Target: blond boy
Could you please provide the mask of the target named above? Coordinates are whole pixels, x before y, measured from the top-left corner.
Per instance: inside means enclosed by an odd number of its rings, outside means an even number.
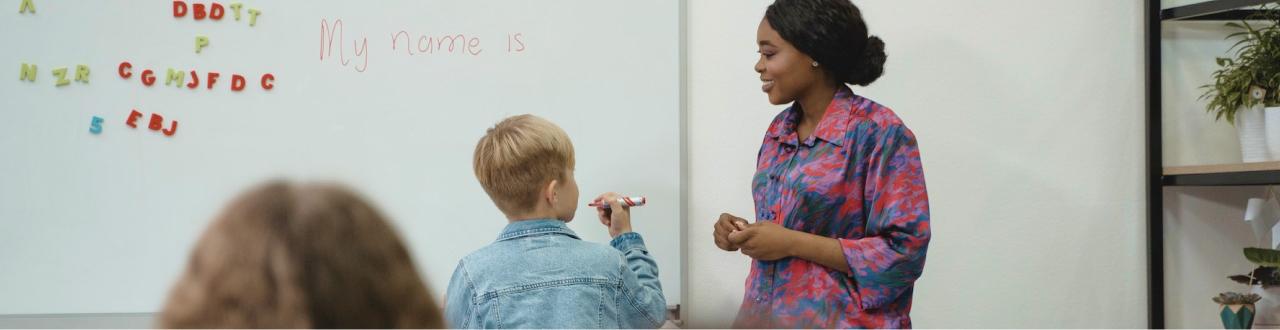
[[[449,286],[446,303],[446,320],[454,328],[655,328],[664,322],[665,301],[658,278],[658,270],[640,235],[631,231],[629,208],[618,203],[616,193],[604,193],[593,201],[608,203],[609,209],[597,209],[598,218],[613,238],[609,246],[583,241],[565,224],[573,219],[578,204],[578,188],[574,178],[574,149],[567,134],[553,123],[533,115],[520,115],[507,118],[488,130],[476,146],[473,167],[480,184],[509,222],[495,242],[463,258],[458,264]]]

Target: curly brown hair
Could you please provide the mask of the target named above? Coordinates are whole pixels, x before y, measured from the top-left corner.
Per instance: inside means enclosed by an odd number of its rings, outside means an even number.
[[[169,328],[443,328],[441,313],[413,263],[409,253],[391,225],[374,207],[346,188],[330,184],[293,184],[283,181],[273,181],[257,187],[239,196],[212,222],[193,250],[185,272],[175,284],[157,321],[157,327]]]

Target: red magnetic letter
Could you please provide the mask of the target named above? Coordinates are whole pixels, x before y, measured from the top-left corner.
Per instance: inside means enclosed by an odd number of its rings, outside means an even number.
[[[209,14],[209,18],[213,20],[219,20],[223,17],[225,13],[224,9],[222,5],[216,2],[214,2],[210,7]]]
[[[162,133],[167,136],[171,136],[175,133],[178,126],[178,122],[176,121],[172,121],[171,124],[171,128],[162,130]]]
[[[140,78],[145,86],[151,86],[155,82],[156,78],[153,73],[151,69],[145,69],[142,73]]]
[[[188,89],[193,89],[197,87],[199,84],[198,76],[195,70],[192,70],[190,73],[191,77],[191,81],[187,84]]]
[[[266,90],[271,90],[274,86],[273,81],[274,83],[274,77],[272,74],[268,73],[262,76],[261,81],[262,88]]]
[[[186,15],[187,11],[187,7],[184,1],[173,1],[173,14],[175,18],[180,18]]]
[[[193,19],[198,20],[203,20],[206,16],[205,5],[201,3],[192,3],[192,13]]]
[[[118,72],[121,77],[126,79],[130,78],[132,74],[131,70],[132,66],[130,62],[125,61],[120,64],[118,68]]]
[[[209,72],[207,75],[207,89],[212,89],[213,86],[215,82],[220,75],[216,72]]]
[[[233,79],[231,87],[233,91],[240,91],[244,89],[245,85],[245,81],[244,77],[238,74],[234,74],[232,78]]]
[[[148,128],[152,130],[158,130],[162,129],[163,116],[152,112],[149,123]]]
[[[141,117],[142,117],[142,113],[139,112],[135,109],[133,109],[130,114],[125,124],[131,127],[136,128],[136,120]]]

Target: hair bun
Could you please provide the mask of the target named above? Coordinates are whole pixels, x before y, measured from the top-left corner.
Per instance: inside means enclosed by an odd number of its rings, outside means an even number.
[[[870,36],[867,39],[862,52],[857,59],[853,70],[846,82],[861,86],[867,86],[879,78],[883,73],[883,67],[886,61],[887,57],[884,49],[885,45],[882,39],[876,36]]]

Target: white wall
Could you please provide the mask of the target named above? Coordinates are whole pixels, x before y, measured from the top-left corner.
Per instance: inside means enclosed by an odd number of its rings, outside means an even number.
[[[918,284],[912,316],[917,327],[1146,327],[1145,193],[1144,188],[1142,1],[904,0],[900,1],[859,1],[873,32],[886,40],[889,60],[885,76],[871,88],[855,90],[892,107],[918,135],[931,199],[933,239],[924,275]],[[748,259],[716,249],[710,239],[712,223],[720,212],[751,214],[749,179],[764,128],[780,108],[768,105],[752,67],[755,60],[754,32],[768,1],[698,0],[689,2],[689,222],[687,307],[689,326],[716,327],[729,325],[740,302]]]
[[[1215,58],[1226,56],[1231,43],[1223,38],[1233,31],[1225,28],[1222,22],[1162,22],[1162,115],[1163,127],[1162,136],[1164,165],[1169,166],[1221,164],[1242,162],[1240,147],[1234,127],[1225,120],[1215,121],[1214,115],[1206,112],[1206,102],[1198,99],[1205,90],[1200,87],[1211,82],[1210,74],[1217,69]]]

